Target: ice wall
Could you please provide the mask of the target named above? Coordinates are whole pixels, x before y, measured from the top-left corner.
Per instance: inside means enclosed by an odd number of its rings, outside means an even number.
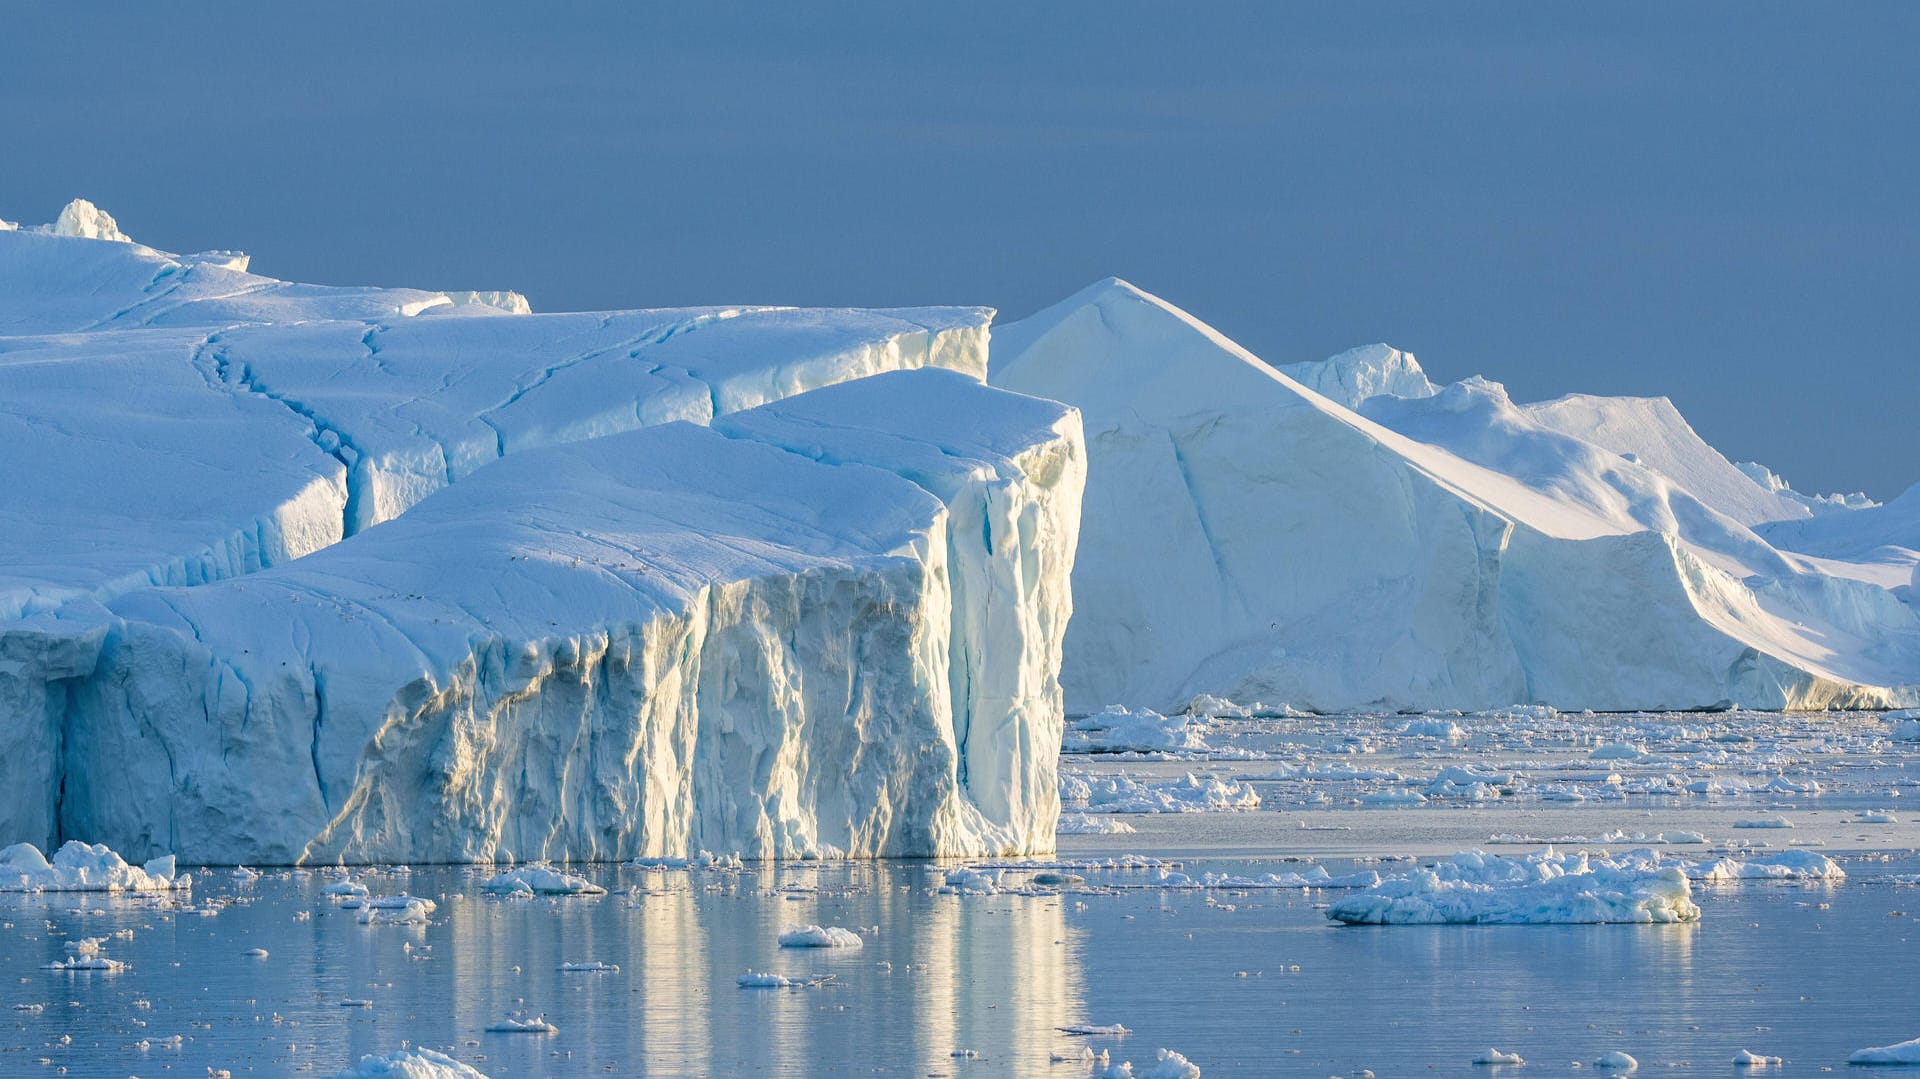
[[[955,602],[956,578],[983,592],[995,576],[984,556],[958,571],[950,562],[955,526],[995,510],[1046,528],[1073,516],[1080,450],[1071,412],[983,388],[955,374],[940,390],[970,392],[967,416],[1005,436],[996,476],[936,493],[903,477],[927,449],[870,455],[892,468],[814,460],[751,438],[752,416],[731,437],[683,423],[515,455],[428,499],[400,519],[284,567],[191,589],[143,589],[120,598],[97,667],[70,690],[62,832],[98,836],[124,851],[168,849],[199,862],[392,861],[683,856],[695,849],[739,850],[751,857],[925,855],[1044,850],[1051,846],[1060,703],[1049,672],[1059,651],[1072,546],[1057,558],[1006,540],[1004,577],[1042,574],[992,601]],[[1027,694],[954,696],[953,666],[973,663],[986,683],[1031,681]],[[1024,621],[1036,636],[999,641],[985,660],[955,642]],[[910,380],[881,397],[905,423],[919,418]]]
[[[989,309],[883,311],[724,308],[533,316],[517,294],[321,288],[258,277],[231,251],[179,257],[132,243],[105,214],[76,204],[58,226],[0,234],[0,451],[20,467],[0,503],[13,528],[0,536],[0,710],[18,730],[0,775],[24,794],[0,812],[3,833],[49,847],[67,833],[209,858],[589,856],[739,847],[758,853],[1009,852],[1051,845],[1059,703],[1053,675],[1064,627],[1082,456],[1072,412],[983,389]],[[753,542],[827,558],[829,567],[769,555],[765,567],[715,545],[683,567],[672,597],[643,588],[594,620],[555,603],[583,592],[578,580],[547,596],[550,625],[495,632],[507,594],[523,600],[530,558],[581,539],[547,513],[564,503],[623,543],[620,523],[532,476],[562,459],[540,457],[453,501],[476,520],[408,519],[413,508],[520,455],[689,419],[699,423],[837,383],[924,366],[961,372],[920,405],[923,426],[984,424],[998,433],[968,481],[814,461],[779,451],[809,470],[863,475],[872,506],[848,500],[829,553],[770,531]],[[465,566],[462,543],[512,546],[509,533],[530,545],[505,555],[513,572],[424,621],[408,621],[408,600],[460,590],[407,557],[435,545],[442,568]],[[868,509],[916,500],[911,550],[870,551]],[[576,468],[588,487],[667,466],[644,446]],[[947,541],[953,516],[978,535],[1005,526],[993,550]],[[357,578],[409,582],[377,597],[350,587]],[[846,758],[868,763],[843,790],[832,787]],[[708,792],[697,811],[668,805],[693,786]],[[527,511],[517,523],[492,513],[493,498]],[[745,498],[721,487],[674,497]],[[947,415],[956,400],[985,412]]]

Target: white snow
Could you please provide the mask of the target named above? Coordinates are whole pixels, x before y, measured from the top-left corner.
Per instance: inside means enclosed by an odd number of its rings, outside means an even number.
[[[1711,451],[1665,403],[1567,399],[1531,410],[1514,404],[1497,384],[1474,378],[1431,394],[1366,391],[1331,399],[1250,355],[1188,314],[1113,279],[995,333],[990,381],[1075,404],[1086,417],[1089,475],[1063,681],[1069,710],[1172,708],[1202,693],[1240,700],[1279,700],[1323,712],[1412,707],[1482,709],[1532,702],[1568,709],[1877,706],[1920,700],[1920,612],[1900,597],[1912,560],[1887,566],[1785,554],[1743,523],[1796,512]],[[1610,443],[1596,445],[1547,421]]]
[[[369,1055],[362,1057],[358,1064],[335,1075],[333,1079],[488,1079],[483,1073],[444,1054],[429,1049],[408,1049],[382,1055]]]
[[[1490,1048],[1484,1053],[1476,1057],[1471,1063],[1480,1066],[1523,1066],[1526,1062],[1519,1054],[1506,1052]]]
[[[1430,866],[1386,877],[1375,886],[1337,900],[1327,908],[1328,918],[1348,924],[1475,924],[1480,925],[1666,923],[1698,920],[1701,910],[1691,901],[1689,881],[1680,868],[1652,866],[1633,859],[1612,860],[1579,854],[1561,854],[1550,848],[1534,855],[1516,858],[1469,851]]]
[[[835,926],[806,925],[799,927],[788,927],[782,930],[777,938],[779,946],[785,948],[861,948],[864,943],[861,937],[854,931]]]
[[[1764,1068],[1783,1064],[1784,1060],[1777,1056],[1769,1056],[1742,1049],[1733,1056],[1732,1062],[1735,1067]]]
[[[1885,718],[1889,728],[1889,737],[1896,741],[1909,741],[1920,742],[1920,709],[1909,709],[1889,713]]]

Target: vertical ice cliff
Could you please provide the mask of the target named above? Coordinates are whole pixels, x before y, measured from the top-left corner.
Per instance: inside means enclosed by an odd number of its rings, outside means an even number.
[[[983,387],[989,310],[965,307],[887,311],[726,308],[534,316],[516,294],[320,288],[257,277],[235,253],[177,257],[130,242],[105,215],[75,205],[68,226],[0,233],[0,451],[22,466],[0,502],[14,528],[0,536],[0,710],[17,732],[1,774],[20,793],[0,814],[0,833],[48,846],[69,835],[215,860],[632,856],[734,846],[758,855],[999,852],[1050,847],[1060,710],[1057,669],[1083,462],[1074,412]],[[808,457],[732,432],[652,427],[714,419],[847,381],[928,366],[959,373],[872,406],[887,421],[950,434],[938,450],[895,431],[891,459],[841,421],[872,460]]]
[[[121,850],[171,849],[192,860],[257,862],[615,858],[735,849],[755,857],[929,855],[1049,849],[1061,704],[1051,674],[1064,627],[1080,449],[1073,413],[952,376],[923,391],[906,374],[872,399],[908,428],[937,433],[955,404],[977,443],[970,484],[927,458],[965,453],[964,444],[840,431],[873,461],[813,459],[754,439],[751,413],[730,435],[682,423],[514,455],[433,496],[399,519],[283,567],[193,589],[144,589],[120,597],[97,666],[69,690],[63,832],[98,836]],[[955,529],[989,519],[1029,531],[957,566]],[[985,657],[971,652],[985,633],[1005,633]],[[760,418],[775,429],[802,414]]]
[[[1310,708],[1491,707],[1534,701],[1564,708],[1807,707],[1890,704],[1920,697],[1920,621],[1870,566],[1818,564],[1779,549],[1711,503],[1749,499],[1755,517],[1766,493],[1710,451],[1672,411],[1624,409],[1628,430],[1587,408],[1606,441],[1644,446],[1650,459],[1717,486],[1703,499],[1651,465],[1566,433],[1568,403],[1554,426],[1512,403],[1497,384],[1474,379],[1435,392],[1405,354],[1377,346],[1322,365],[1272,369],[1187,314],[1124,283],[1109,280],[997,333],[990,382],[1079,406],[1087,429],[1089,474],[1063,680],[1070,712],[1117,703],[1176,709],[1199,692]],[[1284,373],[1298,370],[1359,409],[1327,398]]]

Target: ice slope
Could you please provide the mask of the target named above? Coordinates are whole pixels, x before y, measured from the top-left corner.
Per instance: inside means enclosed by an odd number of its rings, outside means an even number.
[[[1824,558],[1915,567],[1920,572],[1920,492],[1920,484],[1887,503],[1843,512],[1824,514],[1808,520],[1780,522],[1763,526],[1759,531],[1770,542],[1779,548]]]
[[[141,589],[118,598],[97,666],[69,688],[61,828],[131,851],[172,850],[190,861],[294,862],[683,857],[696,849],[739,850],[752,857],[933,855],[1050,849],[1060,706],[1051,671],[1063,635],[1080,447],[1072,412],[927,371],[836,401],[779,403],[727,433],[680,423],[513,455],[426,500],[401,518],[287,565],[201,587]],[[836,415],[849,426],[816,439],[847,451],[814,459],[753,438],[753,428],[826,423]],[[1017,533],[970,566],[949,561],[987,519],[1035,530],[1067,529],[1045,552],[1039,535]],[[876,403],[900,430],[876,439],[853,424]],[[1030,633],[983,660],[969,654],[986,632]],[[982,687],[950,673],[972,663]]]
[[[1806,507],[1811,515],[1821,515],[1875,507],[1881,504],[1862,492],[1807,495],[1794,490],[1785,479],[1757,462],[1736,462],[1734,466],[1762,487],[1778,496]]]
[[[1404,427],[1398,432],[1304,387],[1178,310],[1119,281],[1106,281],[996,335],[991,382],[1080,406],[1088,435],[1089,477],[1063,683],[1070,712],[1093,711],[1109,703],[1173,709],[1200,692],[1328,710],[1386,707],[1489,707],[1532,701],[1566,708],[1799,707],[1908,700],[1920,678],[1920,623],[1883,587],[1811,573],[1651,470],[1527,420],[1492,383],[1467,382],[1426,398],[1368,395],[1362,409]]]
[[[1523,414],[1540,425],[1610,451],[1662,474],[1706,506],[1749,527],[1769,521],[1800,519],[1812,515],[1805,505],[1763,487],[1699,437],[1668,398],[1614,397],[1574,394],[1549,401],[1522,406]]]

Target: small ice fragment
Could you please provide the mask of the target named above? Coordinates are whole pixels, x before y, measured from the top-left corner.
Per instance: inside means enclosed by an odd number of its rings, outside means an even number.
[[[1622,1072],[1631,1072],[1637,1070],[1638,1064],[1637,1060],[1629,1054],[1616,1050],[1604,1054],[1594,1062],[1594,1067]]]
[[[242,953],[245,957],[264,959],[269,957],[269,953],[267,949],[257,947],[249,949]]]
[[[1105,1025],[1083,1024],[1073,1024],[1054,1028],[1063,1034],[1070,1036],[1125,1036],[1131,1033],[1130,1029],[1120,1024]]]
[[[544,1013],[532,1017],[516,1012],[488,1026],[485,1030],[490,1033],[525,1033],[547,1035],[559,1034],[558,1028],[547,1021]]]
[[[778,945],[784,948],[863,948],[864,941],[855,933],[842,927],[832,926],[807,925],[803,927],[787,927],[778,935]]]
[[[1472,1063],[1477,1066],[1487,1066],[1491,1067],[1506,1066],[1522,1066],[1526,1063],[1524,1059],[1516,1053],[1503,1052],[1494,1048],[1489,1048],[1486,1052],[1475,1058]]]
[[[559,971],[566,972],[619,973],[620,968],[616,965],[598,961],[584,961],[582,962],[564,962],[560,965]]]
[[[1736,820],[1731,827],[1737,829],[1791,829],[1795,827],[1791,821],[1783,816],[1767,818]]]
[[[1756,1054],[1748,1050],[1743,1049],[1732,1057],[1732,1064],[1737,1067],[1762,1068],[1784,1064],[1783,1058]]]
[[[425,1049],[411,1048],[381,1056],[371,1055],[362,1057],[358,1065],[336,1075],[333,1079],[488,1079],[484,1074],[441,1053]]]

